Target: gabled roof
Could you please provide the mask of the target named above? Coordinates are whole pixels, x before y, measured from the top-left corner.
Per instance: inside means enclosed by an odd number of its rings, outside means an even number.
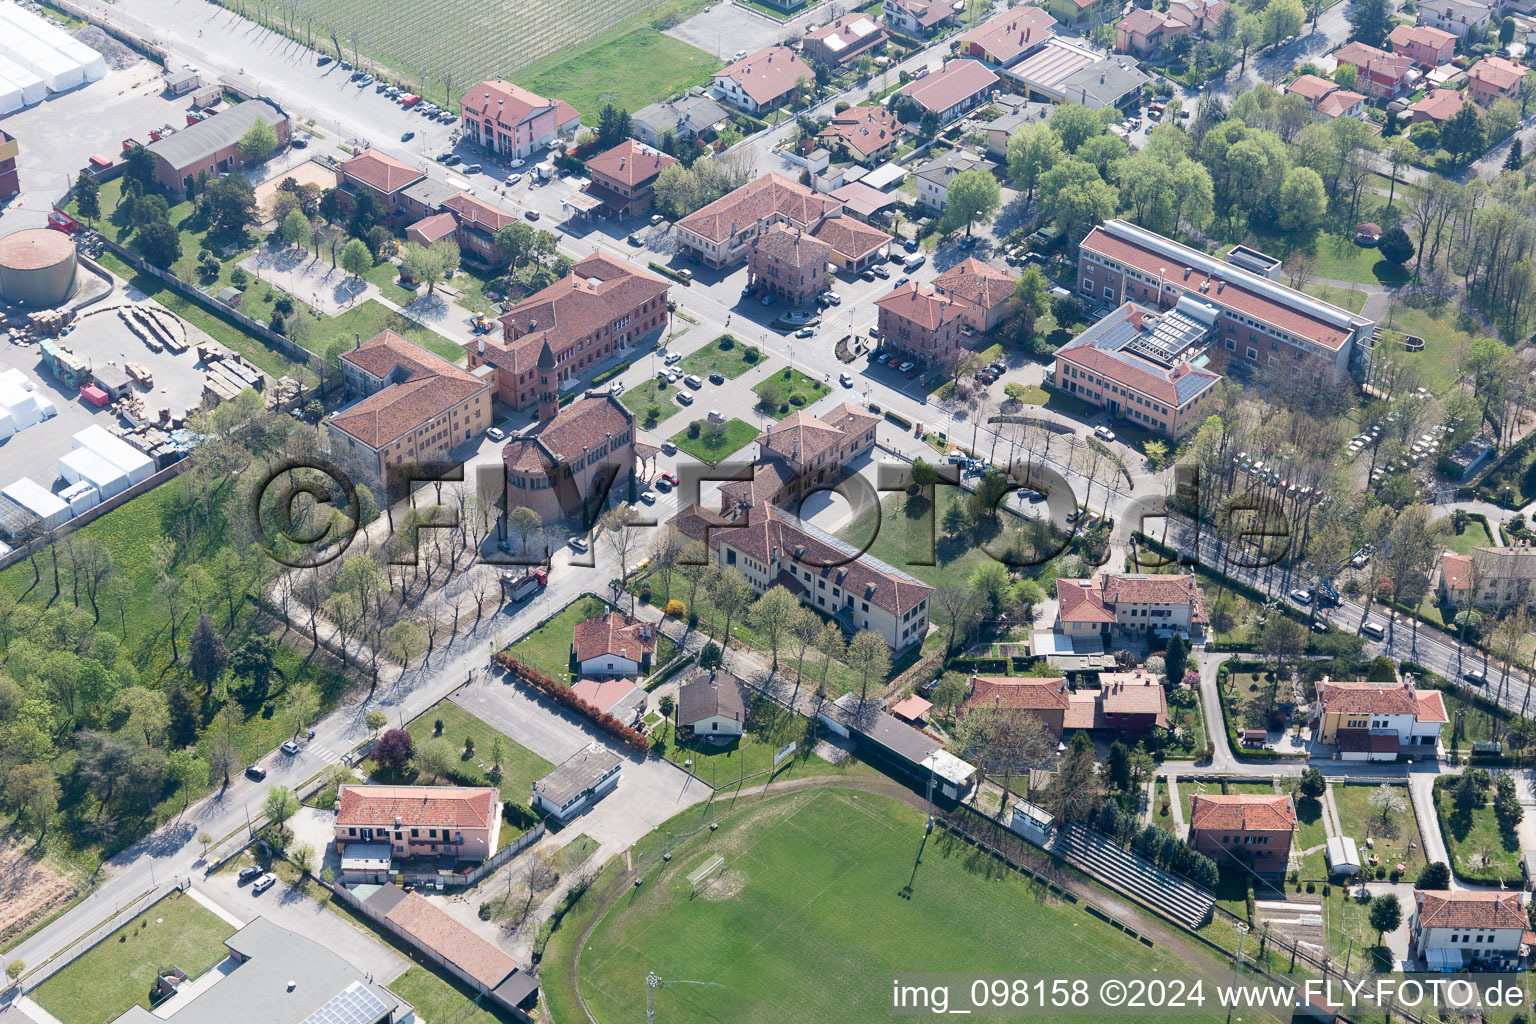
[[[758,51],[714,73],[714,79],[730,78],[757,104],[770,104],[794,89],[801,77],[814,82],[814,70],[797,53],[782,45],[773,45]]]
[[[858,262],[890,242],[893,237],[881,230],[847,215],[840,215],[826,219],[812,231],[812,237],[828,244],[832,250],[851,262]]]
[[[1447,723],[1449,719],[1442,695],[1437,690],[1415,691],[1415,699],[1417,706],[1416,720],[1421,723]]]
[[[454,215],[456,220],[463,226],[480,229],[491,234],[518,221],[516,215],[477,198],[461,192],[445,201],[443,206]]]
[[[1322,713],[1334,713],[1376,715],[1400,714],[1417,715],[1420,707],[1413,686],[1408,683],[1376,683],[1360,681],[1333,681],[1325,678],[1318,686],[1319,707]]]
[[[1520,581],[1536,579],[1536,548],[1528,546],[1506,547],[1495,547],[1483,546],[1473,548],[1472,555],[1475,579],[1486,581],[1509,579]]]
[[[404,827],[488,828],[495,823],[500,811],[499,792],[493,787],[369,786],[343,785],[340,792],[335,821],[340,826],[393,827],[398,823]]]
[[[362,182],[385,195],[389,195],[418,181],[426,176],[423,170],[410,166],[376,150],[368,149],[342,162],[338,167],[347,176]]]
[[[1152,715],[1156,725],[1166,728],[1170,725],[1166,692],[1160,681],[1141,668],[1126,672],[1101,673],[1098,703],[1103,713],[1113,715]]]
[[[910,82],[898,90],[898,94],[909,96],[927,110],[939,114],[974,95],[992,88],[1000,81],[997,75],[979,61],[972,59],[950,60],[940,71]]]
[[[1324,97],[1340,88],[1337,84],[1325,78],[1310,73],[1301,75],[1286,86],[1285,91],[1302,97],[1314,105]]]
[[[1385,76],[1395,81],[1400,79],[1413,69],[1414,62],[1405,55],[1390,53],[1357,41],[1351,41],[1341,48],[1334,55],[1338,63],[1355,65],[1362,72],[1369,70],[1372,74]]]
[[[766,231],[756,236],[751,243],[753,254],[791,268],[798,269],[823,265],[827,262],[832,250],[830,245],[797,229],[792,229],[782,224],[775,224]]]
[[[1138,7],[1133,9],[1116,26],[1117,30],[1122,29],[1129,33],[1148,35],[1167,29],[1187,29],[1186,24],[1160,12]]]
[[[545,98],[504,79],[498,78],[482,82],[470,88],[461,99],[461,109],[471,117],[491,117],[508,126],[515,126],[549,110],[555,110],[558,124],[563,125],[580,116],[566,101]]]
[[[635,684],[624,678],[582,678],[569,688],[573,695],[605,713],[610,713],[616,706],[641,692]]]
[[[1401,46],[1419,45],[1437,51],[1449,42],[1454,43],[1456,35],[1431,26],[1419,25],[1399,25],[1393,28],[1388,39],[1394,50]]]
[[[990,705],[1012,710],[1052,710],[1065,711],[1069,704],[1069,692],[1064,677],[1040,678],[976,676],[971,679],[970,692],[961,707],[962,713],[976,707]]]
[[[487,382],[387,329],[339,357],[382,381],[394,374],[397,381],[331,416],[328,422],[335,428],[378,450],[490,387]]]
[[[1056,591],[1059,617],[1063,622],[1112,623],[1116,621],[1114,613],[1105,606],[1099,590],[1091,580],[1058,578],[1056,582]]]
[[[946,321],[959,315],[958,305],[956,301],[940,294],[928,285],[921,285],[915,281],[910,281],[877,300],[876,304],[878,308],[926,330],[936,330]]]
[[[610,611],[578,623],[573,630],[573,645],[578,663],[604,656],[623,657],[639,663],[645,654],[654,654],[657,646],[656,628],[653,624],[642,622],[618,611]]]
[[[667,167],[678,162],[676,158],[644,146],[631,138],[587,161],[586,168],[589,173],[621,182],[633,188],[655,177]]]
[[[677,703],[677,722],[683,726],[690,726],[707,719],[718,716],[740,722],[745,720],[748,702],[746,686],[735,676],[722,671],[715,671],[706,676],[701,675],[685,683],[679,688]]]
[[[1406,109],[1410,116],[1418,114],[1438,123],[1450,120],[1466,104],[1473,101],[1461,90],[1445,88],[1434,88]]]
[[[445,211],[424,217],[408,226],[406,233],[418,235],[430,243],[452,236],[458,226],[458,221],[452,213]]]
[[[1450,590],[1470,590],[1474,588],[1473,563],[1471,557],[1451,552],[1444,552],[1441,557],[1441,570],[1445,587]]]
[[[1292,831],[1298,826],[1294,804],[1290,796],[1281,794],[1194,794],[1191,798],[1190,828],[1196,830],[1242,831]]]
[[[275,127],[287,121],[287,115],[274,103],[265,99],[251,99],[183,128],[148,145],[147,150],[177,170],[197,164],[237,142],[256,120],[261,120]]]
[[[1484,83],[1497,90],[1506,92],[1518,85],[1526,71],[1523,67],[1499,56],[1488,56],[1480,60],[1467,70],[1467,79]]]
[[[902,136],[898,119],[885,107],[877,105],[851,107],[834,115],[818,135],[818,139],[830,144],[841,143],[865,157],[898,142]]]
[[[1529,925],[1519,892],[1419,890],[1415,893],[1419,927],[1526,931]]]
[[[833,22],[807,31],[802,39],[806,42],[818,41],[830,52],[838,55],[838,60],[845,60],[841,53],[870,45],[884,37],[884,31],[871,16],[861,13],[840,17]]]
[[[892,7],[905,10],[921,27],[929,28],[948,18],[956,16],[964,10],[964,0],[900,0],[899,4],[893,2]]]
[[[731,116],[726,109],[709,97],[700,95],[688,95],[673,101],[652,103],[632,114],[632,121],[644,124],[658,135],[667,130],[687,129],[696,133],[712,127]]]
[[[734,233],[774,216],[782,217],[792,225],[806,227],[823,217],[841,212],[840,204],[792,180],[775,173],[769,173],[731,192],[678,221],[678,226],[713,242],[722,242]]]
[[[974,43],[999,63],[1007,64],[1021,55],[1043,44],[1054,35],[1055,19],[1040,6],[1024,5],[1000,13],[960,36],[961,45]]]
[[[502,950],[457,921],[418,893],[407,893],[387,911],[386,919],[407,935],[412,937],[488,989],[494,989],[519,968],[516,961]]]
[[[974,257],[969,257],[933,279],[934,287],[942,293],[962,299],[984,310],[990,310],[1011,298],[1016,281],[1014,277]]]
[[[1366,97],[1362,94],[1348,90],[1340,89],[1330,94],[1318,103],[1316,108],[1319,114],[1329,117],[1338,117],[1346,114],[1358,104],[1364,103]]]
[[[503,462],[510,468],[530,472],[546,471],[558,465],[573,462],[590,449],[606,440],[623,436],[632,436],[633,416],[612,394],[605,391],[586,395],[561,408],[553,419],[540,426],[536,432],[512,437],[503,448]]]

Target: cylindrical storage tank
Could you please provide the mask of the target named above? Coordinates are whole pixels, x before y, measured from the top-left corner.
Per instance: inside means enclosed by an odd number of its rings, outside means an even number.
[[[40,228],[18,231],[0,239],[0,297],[10,302],[33,307],[51,307],[60,305],[69,299],[75,291],[77,267],[76,251],[72,239],[64,233],[50,229]]]

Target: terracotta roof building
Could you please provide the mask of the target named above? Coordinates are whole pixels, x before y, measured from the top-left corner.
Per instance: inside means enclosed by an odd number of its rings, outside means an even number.
[[[1495,610],[1536,603],[1536,548],[1525,542],[1506,547],[1482,546],[1473,548],[1470,554],[1472,565],[1470,576],[1473,588],[1470,598],[1477,608]]]
[[[1197,33],[1214,34],[1217,29],[1226,6],[1225,0],[1170,0],[1168,12],[1171,16],[1188,25]]]
[[[893,649],[902,651],[925,638],[929,624],[929,601],[934,588],[770,504],[761,503],[737,514],[732,528],[707,530],[712,562],[737,568],[759,594],[775,586],[784,586],[803,604],[833,619],[849,634],[866,629],[880,634]],[[683,509],[671,521],[679,529],[691,510]]]
[[[1043,46],[1054,34],[1055,18],[1037,6],[1025,5],[1003,11],[960,36],[961,53],[999,67],[1010,66]]]
[[[848,462],[870,451],[874,445],[879,417],[844,402],[818,417],[798,409],[755,438],[760,452],[751,479],[720,483],[722,513],[729,517],[763,503],[793,506],[810,492],[838,480]]]
[[[577,262],[567,276],[522,301],[500,317],[502,339],[486,338],[466,346],[470,370],[486,364],[496,367],[497,398],[511,409],[524,409],[535,403],[539,396],[537,366],[543,346],[549,345],[555,361],[555,384],[572,386],[583,373],[623,351],[666,324],[668,284],[665,280],[616,257],[598,253]]]
[[[795,228],[776,223],[751,241],[748,258],[748,287],[766,291],[785,299],[792,306],[813,305],[817,296],[827,289],[831,246]]]
[[[1474,100],[1484,107],[1491,105],[1496,99],[1505,98],[1518,101],[1521,83],[1527,69],[1507,59],[1496,56],[1488,56],[1478,61],[1468,69],[1467,76],[1470,91]]]
[[[869,14],[856,13],[840,17],[832,23],[808,30],[802,40],[802,49],[806,58],[834,67],[856,59],[863,54],[875,51],[886,42],[887,34]]]
[[[1168,13],[1135,7],[1115,25],[1115,47],[1117,51],[1143,57],[1158,54],[1177,37],[1189,34],[1191,30],[1190,26]]]
[[[452,448],[478,435],[491,426],[493,382],[480,375],[458,367],[401,336],[386,330],[339,356],[343,379],[349,393],[361,398],[326,418],[334,452],[343,453],[376,486],[387,482],[391,469],[406,464],[422,465],[447,459]]]
[[[1473,562],[1470,556],[1447,551],[1442,554],[1440,561],[1440,577],[1438,583],[1438,588],[1442,602],[1459,606],[1475,592],[1473,569]]]
[[[369,194],[382,216],[398,212],[402,206],[402,190],[426,177],[425,171],[403,163],[376,150],[368,149],[338,164],[336,171],[337,189],[350,200],[361,194]]]
[[[1055,582],[1058,605],[1058,631],[1069,637],[1099,637],[1107,639],[1116,632],[1135,635],[1181,633],[1187,636],[1198,636],[1208,621],[1203,596],[1193,575],[1127,574],[1106,573],[1093,579],[1060,578]]]
[[[990,706],[1003,710],[1026,712],[1040,719],[1053,736],[1060,739],[1064,733],[1066,715],[1070,705],[1070,692],[1064,678],[1038,678],[973,676],[969,681],[966,698],[956,710],[957,717],[962,717],[975,707]]]
[[[650,214],[654,195],[654,183],[661,172],[678,161],[674,157],[646,147],[631,139],[587,161],[586,170],[590,179],[584,190],[601,200],[606,215],[622,219]]]
[[[482,82],[470,88],[461,99],[461,126],[464,138],[503,158],[527,158],[536,150],[546,147],[559,136],[573,134],[580,126],[580,114],[565,101],[547,99],[504,79],[499,78]]]
[[[1449,63],[1454,55],[1457,38],[1455,34],[1425,25],[1396,25],[1387,38],[1392,51],[1407,56],[1422,68],[1427,70]]]
[[[1353,65],[1357,70],[1356,88],[1376,97],[1391,100],[1409,90],[1421,76],[1412,58],[1402,54],[1389,53],[1357,41],[1353,41],[1340,48],[1334,55],[1339,65]]]
[[[1297,817],[1294,802],[1288,794],[1192,794],[1190,809],[1190,844],[1198,851],[1212,858],[1219,868],[1242,864],[1261,874],[1281,874],[1285,872],[1293,836],[1297,827]]]
[[[1337,89],[1318,103],[1315,109],[1320,115],[1331,118],[1346,116],[1360,118],[1364,117],[1365,104],[1367,97],[1362,94],[1349,90]]]
[[[714,74],[715,89],[723,100],[749,113],[756,114],[776,108],[788,100],[802,80],[815,82],[814,70],[797,53],[782,44],[765,48],[731,64]]]
[[[1434,757],[1442,727],[1449,721],[1442,695],[1434,690],[1419,691],[1410,683],[1377,683],[1361,681],[1335,681],[1325,678],[1318,684],[1316,740],[1321,743],[1339,743],[1344,760],[1396,760],[1400,754]]]
[[[859,163],[872,164],[884,159],[894,152],[903,135],[897,118],[885,107],[877,105],[851,107],[840,113],[835,113],[818,135],[818,142],[831,149],[843,152]]]
[[[1151,309],[1175,306],[1184,295],[1219,311],[1210,350],[1212,371],[1225,372],[1229,366],[1291,368],[1295,374],[1341,379],[1348,374],[1356,343],[1373,336],[1374,322],[1245,269],[1121,220],[1110,220],[1096,227],[1079,246],[1078,291],[1093,303],[1137,302]]]
[[[339,789],[333,836],[340,852],[349,844],[388,845],[394,859],[423,856],[448,856],[458,860],[482,861],[496,851],[501,823],[501,802],[495,787],[366,786],[344,785]]]
[[[1427,121],[1443,124],[1451,119],[1466,104],[1472,102],[1465,93],[1457,89],[1437,88],[1431,90],[1405,110],[1411,123]]]
[[[601,713],[610,714],[626,724],[632,724],[646,709],[648,702],[647,693],[625,678],[608,677],[604,678],[582,678],[570,687],[571,694],[595,708]]]
[[[1518,971],[1527,965],[1531,947],[1536,944],[1536,936],[1531,933],[1524,892],[1416,890],[1415,904],[1408,923],[1410,956],[1417,961],[1414,968],[1431,971]]]
[[[910,82],[897,91],[896,95],[908,97],[924,110],[937,116],[942,124],[947,124],[986,101],[1000,80],[996,74],[979,61],[971,59],[948,60],[942,69]]]
[[[522,973],[515,960],[496,946],[457,921],[446,912],[417,892],[406,893],[392,885],[385,885],[368,897],[368,905],[382,910],[388,924],[414,944],[425,949],[436,960],[448,965],[453,973],[483,994],[494,992],[514,976]]]
[[[681,685],[678,691],[676,721],[679,728],[691,730],[695,735],[725,738],[739,737],[742,733],[749,708],[749,695],[746,686],[734,675],[717,670],[705,675],[697,676]]]
[[[1217,309],[1185,295],[1174,308],[1164,312],[1128,301],[1060,348],[1055,357],[1054,378],[1056,386],[1142,428],[1175,440],[1205,420],[1210,399],[1222,375],[1206,368],[1218,317]]]
[[[1307,101],[1308,105],[1315,108],[1316,104],[1324,97],[1339,88],[1337,84],[1326,78],[1308,73],[1299,76],[1285,87],[1286,92],[1300,96]]]
[[[940,294],[958,301],[961,305],[961,315],[966,324],[976,331],[989,331],[1000,324],[1010,310],[1016,278],[976,258],[970,256],[933,279],[933,286]]]
[[[841,214],[824,219],[812,233],[812,237],[830,247],[828,258],[831,264],[850,274],[858,274],[885,258],[892,236],[873,226],[848,215]]]
[[[811,233],[826,219],[843,213],[840,204],[790,179],[772,172],[747,184],[677,221],[676,230],[680,248],[709,266],[719,268],[746,260],[751,240],[777,223]]]
[[[906,34],[927,37],[941,27],[955,22],[965,9],[965,0],[889,0],[882,8],[883,16],[892,29]]]
[[[877,322],[882,347],[903,355],[922,366],[947,368],[960,353],[963,313],[960,302],[936,291],[932,286],[910,281],[877,300],[878,316]]]
[[[657,648],[656,625],[638,620],[618,611],[610,611],[578,623],[573,629],[572,658],[579,672],[584,676],[634,675],[648,672]]]

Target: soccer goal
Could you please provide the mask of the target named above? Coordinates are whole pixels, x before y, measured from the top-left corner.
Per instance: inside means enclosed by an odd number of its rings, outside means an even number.
[[[710,856],[700,867],[696,869],[688,876],[691,886],[691,895],[696,896],[707,887],[723,873],[725,862],[723,856],[716,854]]]

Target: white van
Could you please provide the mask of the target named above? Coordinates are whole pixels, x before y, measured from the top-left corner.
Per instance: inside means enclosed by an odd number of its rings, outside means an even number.
[[[1373,622],[1367,622],[1360,627],[1360,633],[1376,641],[1380,641],[1384,639],[1385,635],[1385,629],[1377,623]]]
[[[909,273],[914,271],[926,263],[926,255],[922,253],[915,253],[906,257],[903,263],[904,269]]]

